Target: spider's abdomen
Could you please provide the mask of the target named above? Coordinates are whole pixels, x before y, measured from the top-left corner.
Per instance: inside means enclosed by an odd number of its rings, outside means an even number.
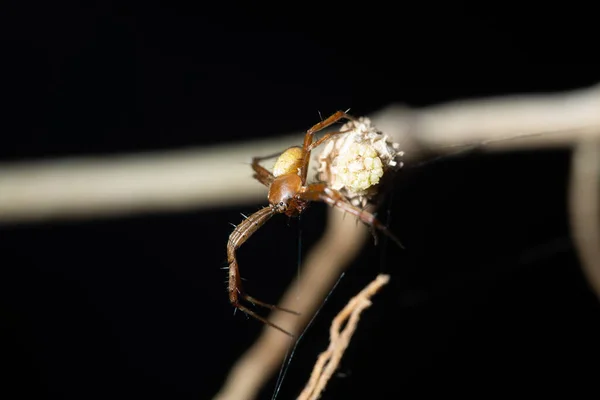
[[[298,147],[290,147],[280,155],[275,164],[273,168],[273,175],[277,177],[288,174],[297,174],[302,164],[302,159],[303,153],[302,148]]]

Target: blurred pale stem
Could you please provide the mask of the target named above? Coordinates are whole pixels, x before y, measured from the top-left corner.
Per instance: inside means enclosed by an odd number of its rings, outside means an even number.
[[[165,212],[263,202],[266,197],[264,187],[252,180],[249,164],[251,157],[276,152],[301,142],[303,135],[299,133],[274,139],[224,146],[164,152],[103,157],[70,158],[46,161],[0,164],[0,223],[10,223],[71,218],[96,218],[113,215],[152,212]],[[424,155],[456,152],[458,147],[484,143],[487,150],[498,149],[537,148],[552,146],[569,146],[583,138],[597,137],[600,124],[600,85],[588,89],[549,95],[531,96],[515,96],[495,99],[457,102],[418,110],[392,105],[371,116],[374,124],[401,145],[407,162],[418,160]]]

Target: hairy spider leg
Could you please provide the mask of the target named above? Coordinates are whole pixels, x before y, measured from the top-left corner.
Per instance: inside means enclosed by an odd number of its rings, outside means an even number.
[[[273,174],[268,170],[258,163],[263,160],[277,156],[281,154],[281,152],[275,155],[264,157],[254,157],[251,164],[254,171],[256,173],[252,176],[265,186],[269,187],[275,178]]]
[[[326,119],[316,124],[306,132],[303,144],[303,152],[304,154],[301,171],[300,175],[302,179],[302,186],[306,185],[309,159],[310,159],[311,150],[321,144],[332,136],[344,132],[339,132],[329,133],[325,135],[320,139],[313,143],[314,134],[319,131],[326,128],[331,125],[344,118],[353,121],[357,119],[341,111],[338,111]]]
[[[374,229],[378,229],[395,242],[401,248],[405,248],[398,238],[371,213],[353,205],[347,201],[345,197],[338,191],[330,188],[325,183],[314,183],[303,188],[302,192],[297,195],[302,199],[308,201],[322,201],[333,207],[336,207],[347,213],[354,215],[361,221],[370,227],[376,244],[377,240]]]
[[[254,305],[258,305],[273,310],[279,310],[298,315],[298,312],[266,303],[246,294],[243,289],[239,272],[239,268],[235,252],[245,241],[274,215],[274,210],[270,207],[265,207],[243,220],[235,229],[231,234],[228,241],[227,250],[229,266],[229,284],[228,289],[230,302],[236,308],[264,323],[280,331],[289,336],[294,337],[294,335],[259,315],[241,303],[241,299],[247,301]]]

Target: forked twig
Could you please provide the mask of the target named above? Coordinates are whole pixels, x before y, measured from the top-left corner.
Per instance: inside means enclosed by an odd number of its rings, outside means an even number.
[[[389,275],[380,274],[358,294],[352,298],[340,313],[333,319],[330,329],[330,343],[328,349],[319,355],[319,356],[306,386],[299,396],[297,400],[315,400],[319,398],[329,380],[337,368],[342,357],[357,327],[362,312],[372,304],[370,298],[379,291],[382,286],[388,283],[389,279]]]

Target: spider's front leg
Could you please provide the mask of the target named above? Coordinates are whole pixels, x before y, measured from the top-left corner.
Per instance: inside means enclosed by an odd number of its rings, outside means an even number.
[[[267,221],[275,214],[271,207],[265,207],[250,216],[240,223],[230,235],[227,246],[227,251],[229,266],[229,282],[228,289],[230,302],[236,308],[264,323],[284,333],[289,336],[294,337],[291,333],[278,326],[259,315],[240,302],[243,300],[272,310],[279,310],[299,315],[297,312],[266,303],[246,294],[243,289],[239,272],[239,268],[236,256],[236,250],[255,232]]]
[[[316,124],[306,132],[303,145],[303,153],[304,155],[300,175],[302,179],[302,184],[305,185],[307,177],[308,167],[311,151],[334,135],[343,133],[345,132],[334,132],[326,134],[315,142],[313,142],[315,133],[337,122],[342,119],[352,120],[356,120],[355,118],[342,111],[338,111],[326,119]]]
[[[371,228],[376,242],[377,238],[373,229],[376,229],[382,232],[396,243],[399,247],[404,248],[404,247],[398,238],[371,213],[355,206],[348,202],[344,196],[339,191],[329,188],[325,183],[316,183],[304,187],[302,191],[298,195],[302,200],[311,201],[322,201],[333,207],[339,208],[343,211],[356,216],[362,222]]]

